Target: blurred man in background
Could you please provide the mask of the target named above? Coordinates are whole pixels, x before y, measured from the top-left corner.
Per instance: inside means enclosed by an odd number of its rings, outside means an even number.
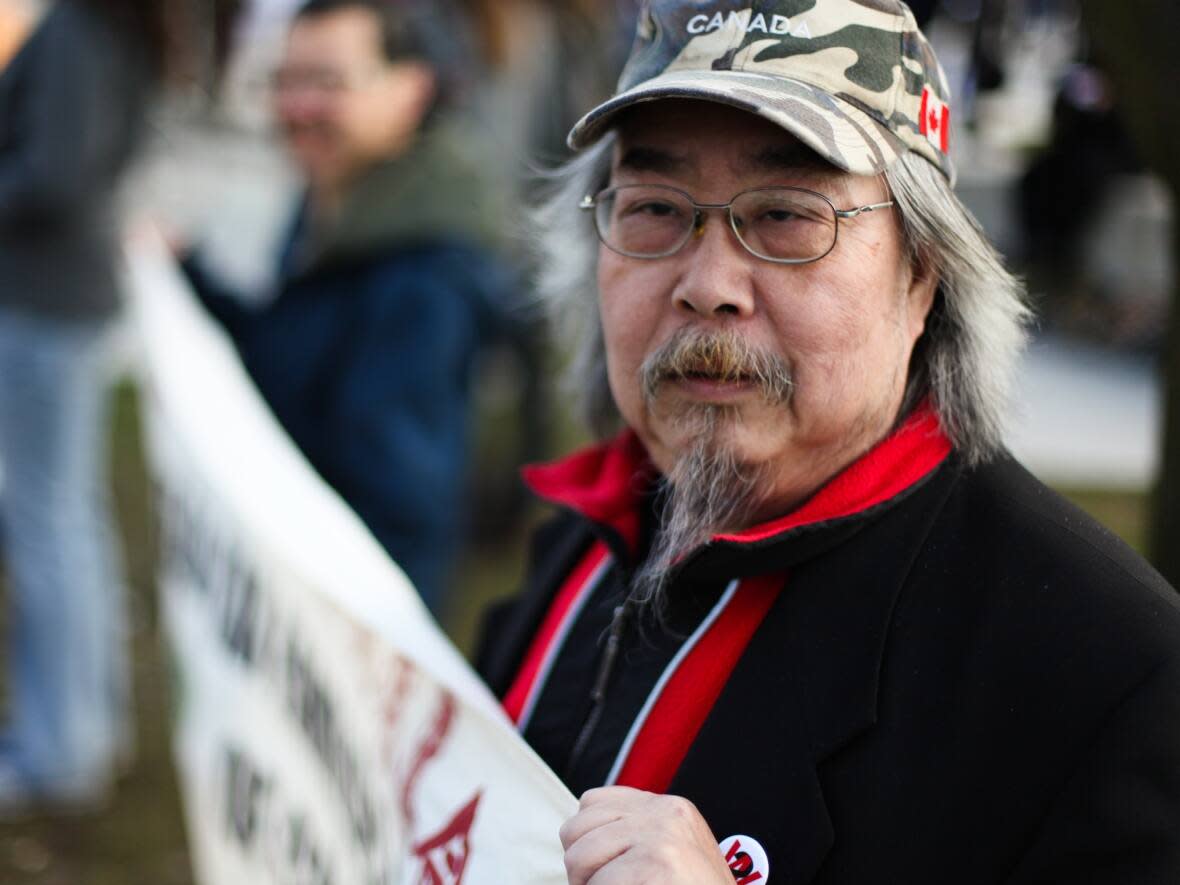
[[[66,805],[89,804],[105,798],[116,763],[131,753],[130,676],[126,658],[123,580],[106,503],[107,394],[113,371],[112,334],[117,313],[115,189],[139,138],[148,95],[163,65],[165,48],[159,0],[61,0],[46,7],[44,17],[0,76],[0,460],[5,478],[0,503],[11,612],[8,643],[10,702],[8,725],[0,738],[0,809],[21,808],[32,802]]]
[[[245,364],[274,413],[320,474],[346,499],[413,582],[428,605],[438,613],[463,524],[469,378],[477,348],[513,285],[510,272],[492,253],[503,215],[479,163],[478,145],[448,111],[463,60],[454,36],[433,19],[431,5],[363,0],[310,0],[296,12],[273,84],[274,109],[290,152],[306,179],[306,195],[292,223],[280,260],[279,280],[270,300],[254,309],[223,287],[196,261],[186,262],[190,276],[207,306],[232,335]]]

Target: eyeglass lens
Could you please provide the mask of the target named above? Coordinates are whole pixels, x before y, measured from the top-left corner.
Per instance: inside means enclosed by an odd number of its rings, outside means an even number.
[[[375,75],[375,71],[368,69],[361,71],[340,70],[329,67],[283,67],[272,72],[270,85],[273,92],[279,94],[302,93],[314,93],[324,95],[337,95],[348,91],[362,88],[370,82]]]
[[[808,191],[789,188],[765,188],[744,192],[733,199],[730,210],[735,232],[745,247],[756,255],[774,260],[807,261],[821,257],[829,251],[835,242],[837,224],[834,208],[823,196]],[[609,189],[598,196],[596,206],[596,222],[599,234],[607,246],[619,252],[636,257],[658,257],[675,252],[689,239],[696,224],[696,210],[687,195],[675,189],[657,185],[636,185]]]

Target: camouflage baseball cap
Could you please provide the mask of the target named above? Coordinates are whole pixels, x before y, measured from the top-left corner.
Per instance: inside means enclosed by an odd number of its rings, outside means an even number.
[[[899,0],[647,0],[640,12],[636,40],[613,97],[586,114],[569,133],[569,145],[578,150],[598,140],[612,124],[618,112],[642,102],[668,98],[701,99],[730,105],[759,115],[783,127],[837,167],[856,174],[878,174],[908,150],[930,160],[953,184],[955,173],[949,156],[950,98],[945,74],[907,6]]]

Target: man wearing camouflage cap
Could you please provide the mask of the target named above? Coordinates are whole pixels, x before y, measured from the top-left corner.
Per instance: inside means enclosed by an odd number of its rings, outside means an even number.
[[[582,801],[561,832],[570,882],[914,883],[1180,882],[1180,609],[1174,591],[1135,554],[1024,471],[1001,446],[1001,427],[1028,317],[1022,291],[951,192],[950,134],[955,118],[944,75],[908,9],[896,0],[653,0],[641,11],[637,41],[616,96],[582,118],[569,137],[579,150],[541,214],[548,294],[576,337],[574,372],[591,424],[606,441],[525,477],[563,513],[538,533],[526,592],[491,615],[479,664],[523,735]]]

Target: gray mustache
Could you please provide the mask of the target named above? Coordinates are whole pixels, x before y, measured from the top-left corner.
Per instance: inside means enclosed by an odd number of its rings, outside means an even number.
[[[776,354],[752,346],[733,330],[709,331],[687,327],[680,330],[645,360],[641,368],[641,377],[644,393],[650,402],[657,395],[660,385],[666,381],[702,377],[723,382],[742,382],[756,385],[768,403],[786,403],[794,386],[790,371],[784,360]]]

